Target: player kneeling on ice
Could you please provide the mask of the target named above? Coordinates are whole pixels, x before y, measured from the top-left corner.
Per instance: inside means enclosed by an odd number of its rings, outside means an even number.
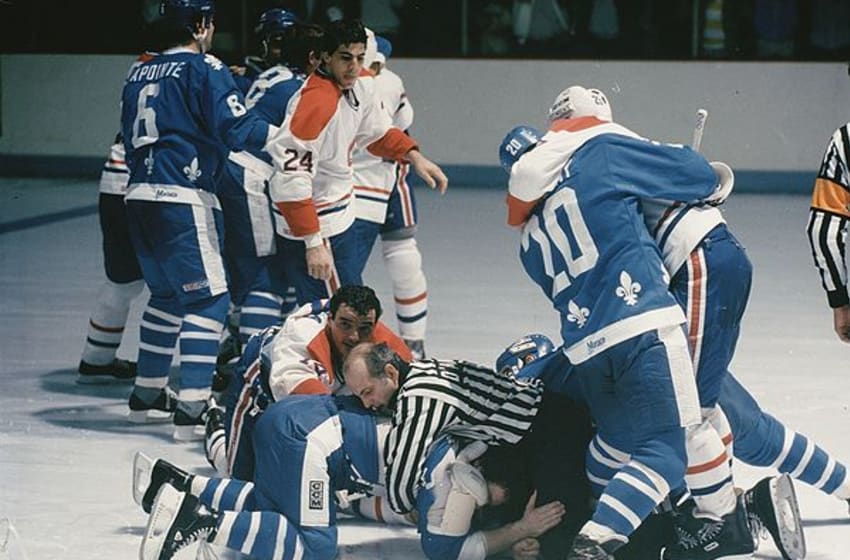
[[[188,473],[163,460],[151,463],[137,456],[133,485],[134,497],[150,515],[140,550],[142,560],[166,560],[191,543],[204,540],[213,545],[239,551],[259,560],[291,558],[330,559],[337,557],[336,493],[342,491],[358,494],[373,494],[381,476],[376,418],[351,397],[294,395],[269,406],[256,425],[253,436],[256,458],[254,482],[225,478],[211,478]]]

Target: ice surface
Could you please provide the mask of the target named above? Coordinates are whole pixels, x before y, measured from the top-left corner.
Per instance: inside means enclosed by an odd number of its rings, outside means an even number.
[[[125,423],[127,387],[77,386],[74,374],[84,340],[89,311],[103,276],[96,214],[65,211],[95,206],[97,198],[95,181],[0,179],[0,225],[16,224],[0,235],[0,423],[0,518],[9,517],[30,560],[136,558],[146,517],[131,497],[131,463],[137,449],[210,475],[198,444],[174,444],[168,426],[138,426]],[[832,317],[812,264],[805,233],[809,198],[802,196],[763,196],[734,194],[725,209],[731,227],[746,246],[755,267],[754,289],[734,365],[735,372],[766,408],[846,462],[850,460],[850,350],[832,333]],[[504,226],[504,191],[463,189],[454,186],[444,198],[420,188],[420,245],[429,282],[429,331],[426,350],[432,355],[491,363],[504,346],[523,333],[535,331],[557,338],[557,318],[542,295],[521,272],[517,256],[517,233]],[[846,504],[797,484],[811,560],[845,560],[850,543],[850,519]],[[381,527],[361,522],[344,522],[339,533],[341,559],[422,558],[413,529]],[[377,250],[365,276],[389,306],[391,294]],[[749,486],[769,471],[738,466],[738,485]],[[771,542],[764,542],[756,558],[780,558]],[[65,218],[54,221],[33,219],[62,211]],[[393,324],[393,311],[388,308],[384,319]],[[132,356],[132,346],[120,350]]]

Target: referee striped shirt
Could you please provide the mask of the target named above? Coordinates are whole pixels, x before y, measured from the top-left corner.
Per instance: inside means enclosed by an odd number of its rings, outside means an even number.
[[[850,223],[850,122],[834,132],[826,149],[814,186],[807,228],[807,233],[812,250],[812,254],[831,308],[838,308],[850,303],[848,292],[848,257],[846,248],[848,227]]]
[[[437,437],[448,434],[470,439],[484,441],[491,445],[512,444],[519,442],[529,430],[542,398],[542,386],[537,380],[521,381],[501,376],[486,367],[463,361],[428,360],[412,363],[403,380],[397,396],[391,429],[387,437],[384,453],[386,468],[386,488],[390,507],[397,512],[404,513],[413,510],[423,465],[428,448]]]

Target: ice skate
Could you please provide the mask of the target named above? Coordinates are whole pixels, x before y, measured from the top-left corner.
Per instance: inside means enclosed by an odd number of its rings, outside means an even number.
[[[136,363],[125,360],[116,358],[109,363],[100,365],[91,363],[81,360],[78,367],[78,376],[76,382],[79,384],[103,384],[126,383],[132,381],[136,376]]]
[[[154,501],[140,550],[139,560],[169,560],[180,550],[195,542],[211,539],[215,535],[218,520],[215,514],[199,511],[197,499],[178,490],[169,484],[165,484],[160,489]]]
[[[150,513],[152,504],[158,491],[163,485],[168,484],[182,492],[189,492],[192,475],[169,462],[163,459],[153,459],[140,451],[134,456],[132,489],[134,501],[141,506],[146,513]]]
[[[128,421],[135,423],[157,423],[166,422],[170,420],[177,404],[176,395],[169,387],[164,387],[153,401],[149,402],[142,400],[134,389],[129,400],[129,405],[130,411],[128,415]]]
[[[806,545],[797,502],[792,480],[786,473],[776,477],[766,477],[744,493],[744,500],[747,511],[747,517],[755,546],[757,549],[760,538],[772,537],[774,544],[785,560],[802,560],[806,554]]]

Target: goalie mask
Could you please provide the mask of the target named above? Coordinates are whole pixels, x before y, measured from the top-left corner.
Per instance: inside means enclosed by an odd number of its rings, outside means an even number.
[[[558,95],[549,110],[548,117],[549,124],[558,119],[565,119],[591,116],[610,123],[613,119],[610,103],[603,92],[593,88],[588,89],[577,85],[566,88]]]
[[[498,357],[495,364],[496,371],[500,374],[505,376],[515,374],[528,364],[553,352],[554,348],[554,344],[547,336],[540,334],[529,334],[517,340],[507,347]]]
[[[509,131],[502,141],[499,150],[500,163],[503,168],[509,175],[514,164],[526,153],[535,147],[540,141],[542,134],[539,130],[527,125],[520,125]]]

